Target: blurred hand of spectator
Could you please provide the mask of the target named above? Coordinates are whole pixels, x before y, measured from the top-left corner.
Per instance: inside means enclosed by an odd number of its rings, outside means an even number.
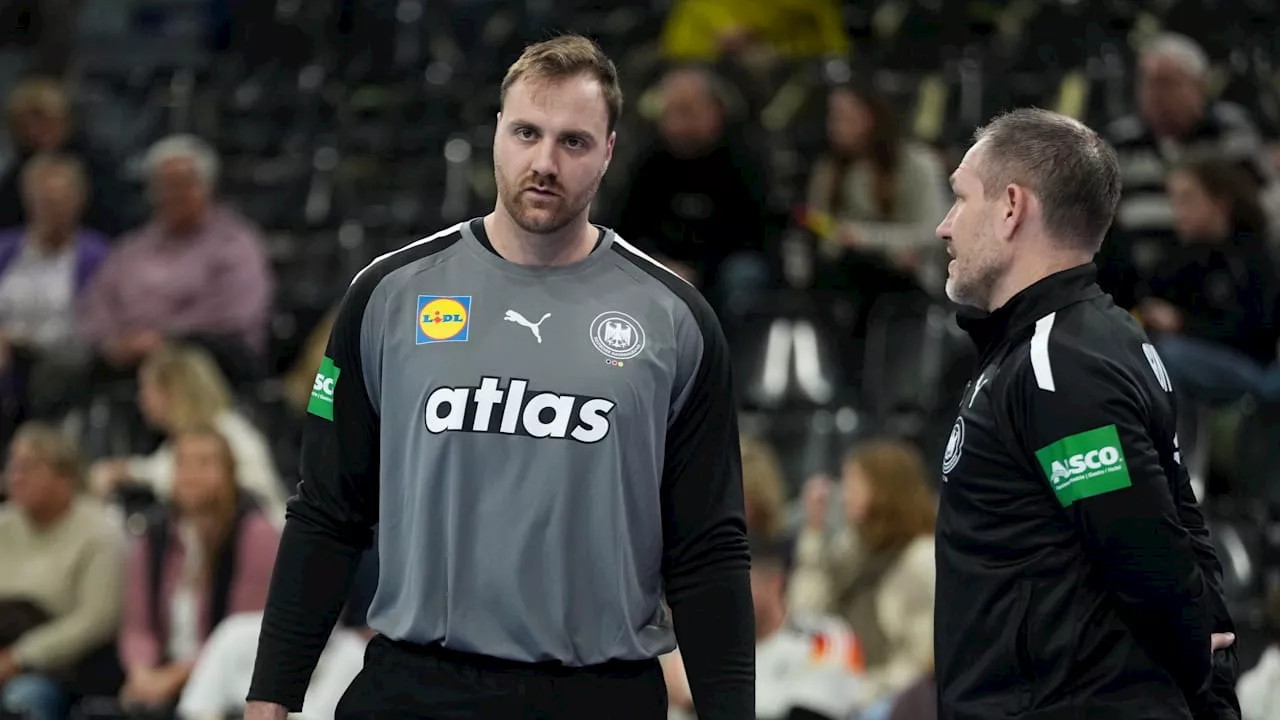
[[[189,667],[183,663],[175,663],[159,668],[137,668],[130,671],[120,694],[121,703],[128,706],[159,707],[169,702],[180,693],[189,673]]]
[[[124,368],[134,366],[166,342],[162,334],[154,330],[143,330],[124,334],[103,344],[103,353],[107,360],[117,367]]]
[[[0,687],[2,687],[10,680],[19,674],[20,669],[12,649],[7,648],[0,651]]]
[[[825,530],[829,514],[828,509],[832,483],[832,479],[825,475],[817,475],[806,481],[802,491],[802,505],[804,512],[806,528],[820,531]]]
[[[95,462],[90,468],[88,475],[88,487],[93,495],[100,498],[104,498],[108,496],[120,485],[129,479],[129,465],[127,460],[121,459],[106,459]]]
[[[1139,310],[1143,323],[1148,329],[1164,333],[1176,333],[1182,328],[1182,312],[1175,306],[1163,300],[1156,298],[1147,298],[1140,302]]]

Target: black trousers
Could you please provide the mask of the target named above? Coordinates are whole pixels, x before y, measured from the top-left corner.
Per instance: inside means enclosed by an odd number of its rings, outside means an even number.
[[[570,668],[552,663],[525,664],[456,652],[436,646],[411,645],[377,636],[367,646],[364,667],[343,696],[335,713],[335,720],[665,720],[668,711],[665,685],[659,661],[614,662],[584,668]]]

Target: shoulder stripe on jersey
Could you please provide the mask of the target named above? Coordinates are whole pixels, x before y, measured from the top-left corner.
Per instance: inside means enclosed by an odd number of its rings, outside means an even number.
[[[456,224],[443,230],[376,257],[353,277],[351,281],[352,286],[365,272],[384,260],[398,254],[446,236],[457,231],[461,228],[465,221]]]
[[[687,284],[689,284],[687,280],[675,273],[658,261],[624,240],[615,232],[613,241],[631,253],[638,257],[643,259],[656,267]]]
[[[1039,389],[1051,392],[1056,391],[1048,350],[1048,344],[1056,313],[1050,313],[1037,321],[1030,346],[1030,357],[1036,382]]]

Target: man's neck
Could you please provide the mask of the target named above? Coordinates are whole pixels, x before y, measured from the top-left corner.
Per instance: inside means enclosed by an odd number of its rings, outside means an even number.
[[[65,248],[71,240],[74,234],[74,230],[59,228],[40,228],[33,226],[31,230],[31,238],[35,247],[43,253],[48,254],[56,254]]]
[[[527,232],[516,224],[504,209],[499,207],[483,219],[485,230],[494,249],[501,257],[515,264],[546,267],[570,265],[585,259],[591,252],[595,245],[597,231],[588,220],[586,212],[562,229],[552,234],[540,234]]]
[[[1051,275],[1091,262],[1092,257],[1076,252],[1055,252],[1029,258],[1021,264],[1015,264],[999,283],[993,288],[988,304],[988,311],[994,311],[1004,306],[1015,296],[1032,285]]]

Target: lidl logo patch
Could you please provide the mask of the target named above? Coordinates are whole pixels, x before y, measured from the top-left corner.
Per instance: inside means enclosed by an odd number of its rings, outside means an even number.
[[[1064,508],[1079,500],[1132,486],[1131,479],[1115,425],[1107,425],[1061,439],[1037,451],[1036,455],[1053,490]]]
[[[307,408],[309,413],[326,420],[333,421],[334,398],[340,370],[328,356],[323,358],[314,381],[310,399]]]
[[[468,340],[471,303],[471,296],[439,296],[419,295],[417,302],[416,329],[416,345],[442,342],[464,342]]]

